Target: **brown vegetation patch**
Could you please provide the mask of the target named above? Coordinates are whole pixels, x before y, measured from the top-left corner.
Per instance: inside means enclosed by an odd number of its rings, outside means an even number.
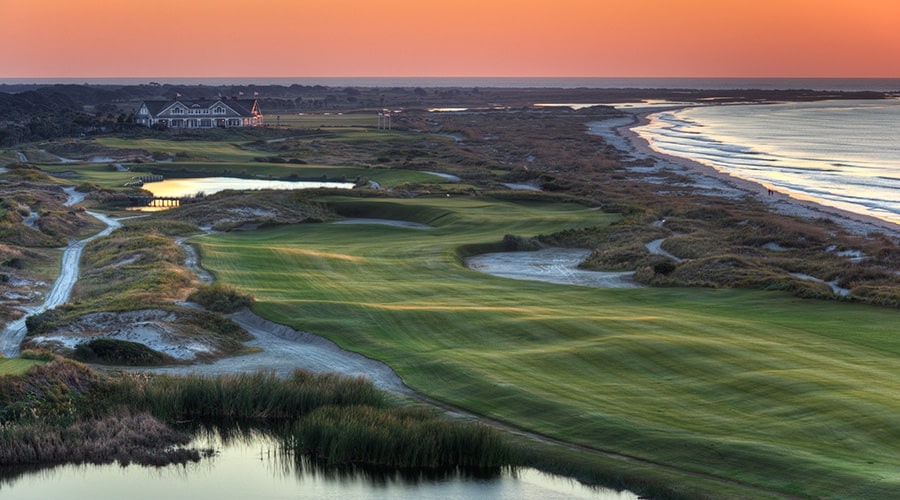
[[[260,190],[247,192],[225,191],[208,196],[202,201],[185,205],[153,216],[155,219],[180,221],[221,230],[229,230],[248,225],[256,225],[291,224],[305,222],[320,222],[338,218],[323,205],[310,200],[313,195],[299,191],[275,190]]]

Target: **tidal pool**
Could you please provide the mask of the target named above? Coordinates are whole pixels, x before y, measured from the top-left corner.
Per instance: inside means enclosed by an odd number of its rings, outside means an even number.
[[[639,497],[631,492],[587,487],[571,479],[545,474],[533,469],[499,470],[486,473],[402,474],[396,472],[336,471],[319,468],[282,453],[276,439],[259,433],[224,440],[218,433],[196,439],[192,446],[217,449],[220,453],[196,463],[163,467],[70,465],[38,470],[13,472],[0,468],[0,496],[4,499],[32,499],[65,498],[69,500],[90,499],[189,499],[206,498],[229,499],[266,499],[307,498],[353,500],[372,499],[538,499],[545,500],[562,499],[633,500]]]

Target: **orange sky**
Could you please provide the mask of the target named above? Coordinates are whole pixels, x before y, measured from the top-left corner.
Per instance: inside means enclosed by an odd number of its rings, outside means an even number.
[[[74,77],[225,77],[437,76],[756,77],[900,77],[900,0],[274,0],[0,0],[0,78]]]

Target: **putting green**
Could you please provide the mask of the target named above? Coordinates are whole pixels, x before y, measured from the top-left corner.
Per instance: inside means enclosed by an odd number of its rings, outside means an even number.
[[[2,358],[0,361],[0,376],[5,375],[20,375],[25,373],[28,369],[37,364],[41,364],[42,362],[33,360],[18,358]]]
[[[505,234],[530,235],[611,222],[613,217],[575,205],[502,202],[482,199],[357,200],[334,198],[326,200],[350,215],[409,220],[434,226],[432,230],[366,225],[303,224],[254,232],[211,235],[201,239],[204,264],[224,281],[256,296],[256,311],[267,318],[328,337],[344,347],[388,362],[412,387],[441,400],[553,437],[801,496],[877,496],[900,489],[900,336],[896,334],[897,311],[845,303],[803,300],[777,292],[695,289],[598,289],[496,278],[463,268],[456,250],[463,246],[499,242]]]

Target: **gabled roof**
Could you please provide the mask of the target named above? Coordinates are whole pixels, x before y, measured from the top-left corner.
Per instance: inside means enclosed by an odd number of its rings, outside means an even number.
[[[212,109],[219,104],[229,108],[242,117],[252,117],[254,108],[257,103],[257,99],[189,99],[179,98],[174,100],[146,100],[143,104],[147,106],[149,113],[153,116],[157,116],[162,112],[178,103],[188,108],[201,108]]]
[[[164,109],[173,103],[173,101],[167,100],[148,100],[143,103],[147,107],[150,114],[156,116]]]
[[[254,107],[257,102],[257,99],[239,99],[235,100],[224,101],[224,105],[225,104],[235,110],[239,114],[244,117],[252,117]]]

